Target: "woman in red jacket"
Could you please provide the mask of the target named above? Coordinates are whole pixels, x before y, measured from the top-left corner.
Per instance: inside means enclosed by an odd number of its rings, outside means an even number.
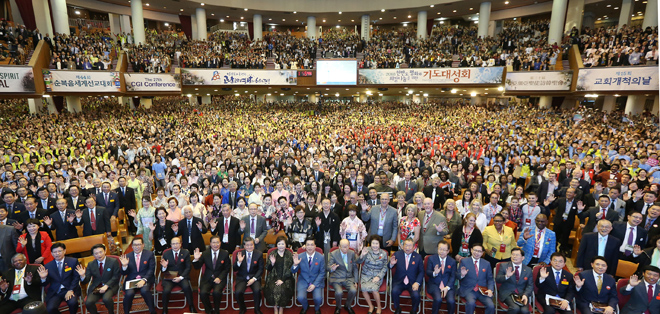
[[[45,264],[53,260],[51,253],[51,249],[52,241],[47,233],[39,230],[40,222],[36,219],[28,219],[26,222],[27,233],[23,234],[19,237],[17,247],[16,249],[17,253],[23,253],[27,257],[30,264]]]

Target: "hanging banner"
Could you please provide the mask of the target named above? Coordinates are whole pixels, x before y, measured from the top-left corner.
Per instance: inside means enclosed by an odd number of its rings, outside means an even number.
[[[202,69],[181,69],[182,77],[184,85],[297,85],[297,70],[240,70],[242,69],[230,70]]]
[[[135,73],[124,73],[124,76],[127,92],[181,92],[180,74],[157,74]]]
[[[34,93],[35,91],[34,75],[32,67],[18,66],[0,66],[0,93]]]
[[[121,92],[121,85],[119,72],[93,71],[78,71],[54,70],[42,69],[47,92],[91,92],[95,93],[102,92]]]
[[[658,66],[636,66],[634,67],[618,67],[596,68],[584,68],[579,70],[576,91],[658,91],[660,83],[658,73]]]
[[[448,85],[463,84],[500,84],[502,81],[504,67],[476,67],[474,68],[432,68],[398,69],[360,69],[359,74],[358,81],[360,85],[379,84],[444,84]]]
[[[572,69],[567,71],[535,71],[531,72],[527,71],[519,72],[507,72],[506,74],[505,87],[506,91],[569,91],[571,87],[573,73]]]

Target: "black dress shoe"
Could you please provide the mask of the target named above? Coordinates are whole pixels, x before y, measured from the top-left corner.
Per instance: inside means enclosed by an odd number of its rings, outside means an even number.
[[[246,312],[246,310],[244,309],[240,309],[239,312],[239,314],[245,314]]]
[[[399,308],[397,308],[394,313],[395,314],[401,314],[401,309]]]
[[[254,311],[255,314],[261,314],[263,313],[259,310],[261,309],[255,308]]]
[[[308,309],[303,308],[302,310],[301,308],[300,314],[306,314],[307,310]]]
[[[337,307],[334,312],[334,314],[340,314],[341,310],[340,312],[340,308]]]
[[[347,305],[346,307],[345,305],[345,308],[348,313],[349,314],[355,314],[355,313],[352,308]]]
[[[191,306],[189,309],[190,313],[197,313],[197,312],[194,306]]]
[[[319,310],[314,312],[316,313],[314,314],[321,314],[321,311]]]

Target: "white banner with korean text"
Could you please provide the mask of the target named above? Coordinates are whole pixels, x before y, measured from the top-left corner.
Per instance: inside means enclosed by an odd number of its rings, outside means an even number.
[[[250,70],[236,69],[228,70],[206,69],[181,69],[183,85],[297,85],[297,70]]]
[[[572,69],[567,71],[539,71],[507,72],[506,74],[505,87],[506,91],[570,91],[573,75]]]
[[[90,92],[94,93],[103,92],[121,92],[120,72],[92,71],[79,71],[53,70],[43,69],[43,76],[47,92]]]
[[[425,68],[403,69],[359,69],[358,84],[362,85],[377,84],[445,84],[449,85],[458,84],[501,84],[503,77],[504,67],[477,67],[473,68]]]
[[[584,68],[579,70],[576,91],[658,91],[660,84],[658,72],[658,66],[637,66],[633,67],[618,67],[596,68]]]

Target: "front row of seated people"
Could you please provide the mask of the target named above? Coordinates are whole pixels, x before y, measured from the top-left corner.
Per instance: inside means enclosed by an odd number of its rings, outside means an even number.
[[[337,314],[344,308],[350,314],[354,314],[351,305],[360,289],[369,307],[368,313],[381,313],[380,289],[388,269],[391,270],[391,300],[397,314],[401,313],[400,297],[405,290],[411,299],[412,313],[416,313],[419,308],[425,280],[426,291],[432,300],[432,313],[437,313],[444,301],[449,313],[454,313],[458,297],[465,303],[465,313],[474,313],[476,305],[483,306],[486,314],[495,314],[495,302],[502,302],[509,313],[529,314],[534,288],[537,287],[536,301],[543,313],[571,313],[573,305],[583,314],[594,313],[594,306],[603,308],[605,314],[613,314],[618,304],[617,284],[614,277],[607,273],[608,264],[604,257],[596,256],[591,259],[591,269],[573,275],[565,269],[566,258],[559,252],[552,253],[549,265],[541,264],[537,276],[524,262],[524,251],[519,248],[511,249],[511,260],[499,264],[495,273],[483,256],[485,252],[482,243],[472,244],[469,257],[457,261],[449,255],[449,244],[442,239],[437,245],[437,254],[429,255],[426,266],[420,254],[415,252],[413,239],[405,239],[402,249],[390,255],[382,248],[382,239],[375,234],[367,240],[368,246],[358,253],[349,248],[349,240],[341,240],[337,249],[325,256],[317,251],[314,237],[307,238],[300,254],[287,250],[287,239],[281,235],[276,241],[276,248],[264,259],[261,251],[255,250],[255,241],[247,236],[244,240],[244,249],[236,252],[235,259],[221,247],[221,238],[216,235],[210,239],[210,250],[189,252],[181,247],[181,238],[175,237],[157,265],[155,255],[144,247],[142,238],[134,238],[131,243],[133,252],[119,257],[107,256],[105,245],[97,244],[92,249],[94,260],[83,266],[75,258],[66,256],[66,246],[58,241],[50,247],[53,260],[43,265],[28,264],[25,254],[17,253],[11,259],[12,268],[3,273],[0,282],[0,313],[11,313],[31,302],[42,300],[42,287],[46,288],[43,298],[49,313],[57,313],[64,301],[72,314],[77,312],[82,283],[88,285],[83,303],[90,313],[97,314],[97,302],[104,304],[109,313],[114,313],[115,298],[122,289],[124,313],[130,312],[134,296],[139,292],[151,313],[156,313],[152,289],[156,283],[155,268],[159,267],[164,275],[161,279],[163,313],[167,313],[170,294],[175,286],[181,287],[191,313],[196,311],[190,279],[191,266],[197,269],[205,267],[199,287],[199,296],[206,313],[218,314],[230,271],[234,271],[232,292],[242,314],[246,313],[245,294],[248,288],[252,294],[255,314],[260,314],[262,289],[267,303],[279,314],[291,303],[294,290],[303,314],[308,312],[308,294],[312,295],[315,313],[320,314],[326,280],[334,293]],[[618,291],[622,295],[631,297],[620,313],[660,313],[660,268],[646,265],[640,277],[633,275]],[[121,276],[135,284],[130,290],[120,280]],[[546,296],[557,298],[557,303],[548,304]],[[266,270],[267,274],[262,284],[262,274]],[[362,273],[358,273],[358,265],[362,265]],[[497,300],[493,299],[497,288]]]

